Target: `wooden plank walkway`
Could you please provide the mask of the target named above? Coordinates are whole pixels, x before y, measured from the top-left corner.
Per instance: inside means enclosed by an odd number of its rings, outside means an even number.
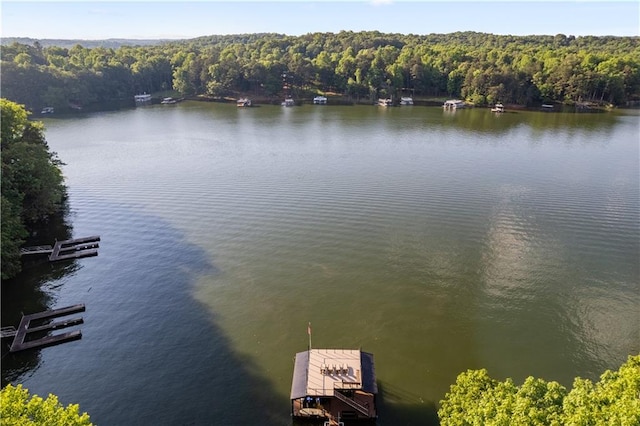
[[[20,254],[23,255],[38,255],[49,254],[53,251],[53,247],[50,245],[44,245],[42,246],[36,246],[21,248],[20,250]]]
[[[50,262],[87,257],[97,256],[99,246],[100,236],[92,236],[88,237],[58,241],[55,242],[54,246],[46,245],[21,248],[20,252],[21,256],[34,255],[49,255]]]
[[[31,321],[47,320],[76,313],[85,311],[85,304],[80,304],[62,308],[23,316],[16,331],[15,336],[10,348],[10,352],[14,352],[39,347],[49,346],[73,340],[81,339],[82,335],[80,330],[73,331],[56,335],[47,336],[37,339],[25,341],[29,333],[42,332],[64,328],[84,323],[81,317],[63,321],[53,322],[43,325],[31,327]]]
[[[0,328],[0,336],[2,339],[10,337],[14,337],[16,335],[16,331],[15,327],[11,326],[6,326],[8,327],[4,327]]]
[[[97,249],[99,246],[98,241],[101,241],[99,236],[88,237],[61,241],[56,241],[52,252],[49,257],[49,261],[57,261],[98,255]]]

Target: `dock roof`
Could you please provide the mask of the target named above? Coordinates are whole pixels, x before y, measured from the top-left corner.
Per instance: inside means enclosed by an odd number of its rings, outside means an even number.
[[[291,391],[291,399],[301,398],[306,396],[319,397],[334,395],[334,389],[360,389],[377,395],[377,387],[373,359],[373,355],[359,350],[343,349],[312,349],[296,354]]]

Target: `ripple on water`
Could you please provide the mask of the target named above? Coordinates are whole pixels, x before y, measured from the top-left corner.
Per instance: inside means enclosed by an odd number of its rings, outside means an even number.
[[[286,417],[292,354],[307,347],[306,323],[312,321],[314,346],[361,347],[375,354],[379,379],[393,391],[393,400],[413,407],[418,399],[438,402],[461,370],[486,367],[493,376],[520,379],[532,375],[568,385],[577,374],[595,379],[604,367],[613,368],[639,347],[634,309],[639,303],[639,216],[637,146],[628,143],[638,126],[589,116],[593,123],[576,133],[576,116],[568,122],[538,122],[538,115],[521,112],[498,124],[480,109],[448,118],[437,108],[396,109],[383,115],[369,108],[317,109],[303,107],[288,111],[267,106],[241,112],[224,105],[180,104],[176,109],[149,109],[118,113],[84,121],[81,142],[72,121],[58,124],[46,134],[51,146],[66,164],[75,233],[103,234],[98,262],[82,264],[110,275],[114,286],[93,304],[106,328],[134,315],[133,300],[126,300],[127,286],[141,286],[135,297],[157,307],[145,328],[155,323],[172,329],[159,340],[159,349],[171,350],[180,365],[163,372],[161,358],[149,339],[140,354],[100,342],[101,348],[89,356],[113,351],[112,357],[126,364],[137,389],[163,389],[171,378],[185,376],[178,384],[185,408],[211,391],[228,403],[213,374],[228,378],[216,350],[239,371],[237,396],[246,397],[247,386],[266,383]],[[202,306],[210,328],[190,327],[186,343],[174,321]],[[121,424],[123,413],[110,415],[95,405],[105,423]],[[137,407],[151,421],[154,417],[152,403],[143,400]],[[109,399],[129,408],[128,396],[114,392]],[[135,348],[139,337],[133,330],[121,338]],[[79,385],[65,381],[69,394],[80,395]],[[32,375],[32,384],[42,383],[45,369]],[[188,298],[173,297],[174,288],[186,289]],[[251,417],[262,406],[243,407]],[[112,149],[116,138],[123,138],[120,151]],[[154,362],[145,368],[143,356],[153,356]],[[86,268],[68,281],[82,280]],[[109,377],[102,378],[104,387],[114,385]],[[137,244],[126,244],[133,234]],[[215,410],[224,418],[224,407]]]

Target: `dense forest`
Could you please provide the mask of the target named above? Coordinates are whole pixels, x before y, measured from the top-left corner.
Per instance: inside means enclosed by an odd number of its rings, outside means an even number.
[[[44,136],[44,130],[42,123],[29,120],[27,111],[20,105],[5,99],[0,99],[1,125],[1,215],[1,247],[2,279],[12,278],[21,271],[20,248],[33,225],[48,218],[60,210],[66,197],[66,190],[60,168],[62,164],[55,153],[50,152]]]
[[[281,97],[287,89],[294,97],[305,97],[317,93],[336,93],[354,101],[406,94],[426,98],[456,97],[480,106],[500,102],[531,106],[546,102],[574,103],[589,102],[622,106],[640,101],[640,37],[579,37],[559,35],[514,36],[469,32],[422,35],[385,34],[375,31],[361,32],[344,31],[337,33],[311,33],[299,37],[268,33],[204,37],[155,45],[86,48],[79,44],[71,47],[13,44],[2,47],[2,96],[34,109],[50,106],[63,109],[122,99],[132,99],[134,94],[163,92],[173,90],[185,96],[203,95],[217,97],[245,95],[269,98]]]

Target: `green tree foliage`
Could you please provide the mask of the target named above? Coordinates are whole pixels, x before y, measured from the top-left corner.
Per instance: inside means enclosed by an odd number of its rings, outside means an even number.
[[[1,274],[3,279],[12,277],[18,274],[21,270],[20,249],[25,237],[27,236],[27,232],[21,220],[19,206],[15,203],[11,202],[2,194],[0,207],[1,219],[1,256],[2,270]]]
[[[563,406],[565,424],[582,425],[606,424],[611,425],[640,425],[640,355],[633,357],[629,357],[628,361],[617,371],[607,371],[599,377],[601,381],[594,383],[586,379],[576,378],[573,385],[573,389],[565,399]]]
[[[28,114],[24,107],[5,99],[0,99],[1,123],[1,137],[0,141],[2,162],[1,189],[2,193],[1,253],[2,257],[2,278],[8,278],[15,275],[20,269],[19,249],[30,225],[45,219],[59,210],[65,195],[65,188],[63,184],[63,177],[59,167],[61,164],[54,153],[50,152],[44,137],[42,124],[28,120]]]
[[[28,391],[20,385],[15,387],[11,385],[7,385],[0,393],[0,417],[3,425],[10,426],[39,426],[43,425],[52,426],[88,426],[92,425],[89,415],[86,413],[79,414],[79,405],[75,404],[71,404],[66,407],[62,406],[55,395],[51,394],[45,399],[35,395],[31,396]]]
[[[15,43],[1,48],[3,96],[32,108],[50,106],[63,110],[73,104],[86,104],[118,99],[132,99],[133,94],[173,89],[185,95],[206,94],[220,96],[241,92],[280,97],[283,93],[282,74],[289,75],[288,90],[295,92],[318,92],[333,91],[357,98],[372,95],[396,95],[409,90],[417,96],[445,96],[462,97],[475,103],[503,102],[529,104],[552,101],[571,103],[586,101],[618,104],[640,100],[640,37],[576,37],[560,34],[553,36],[503,36],[471,32],[422,35],[385,34],[375,31],[344,31],[337,33],[314,33],[297,37],[278,34],[247,34],[203,37],[190,40],[147,46],[100,47],[88,48],[78,45],[70,48],[31,46]]]
[[[521,386],[516,386],[510,378],[502,382],[491,378],[485,369],[479,370],[469,370],[460,374],[443,401],[438,412],[442,426],[485,425],[568,425],[585,426],[606,424],[615,425],[640,425],[640,355],[629,357],[617,372],[606,371],[595,384],[586,379],[576,378],[571,391],[567,392],[566,388],[556,382],[549,382],[531,377],[527,378]]]

